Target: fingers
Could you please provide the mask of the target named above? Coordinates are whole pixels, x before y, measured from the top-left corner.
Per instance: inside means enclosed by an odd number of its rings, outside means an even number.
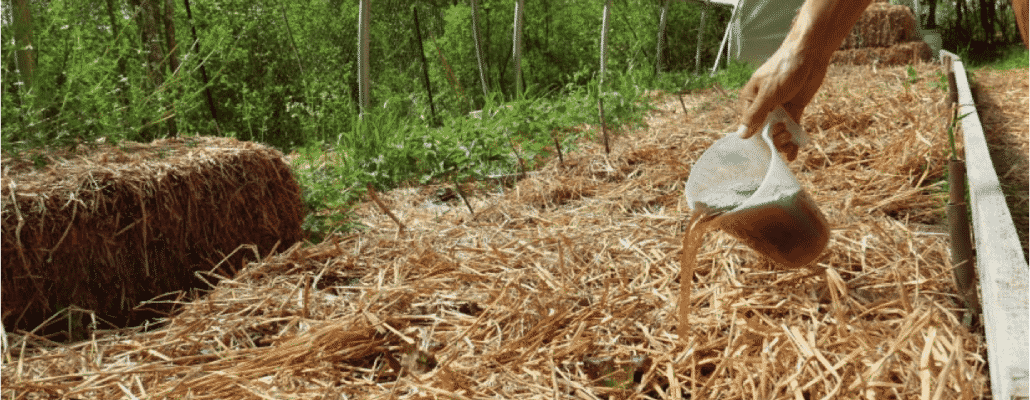
[[[755,93],[753,98],[746,107],[743,118],[743,124],[747,126],[746,134],[741,138],[748,139],[759,131],[763,125],[769,113],[778,105],[771,101],[767,100],[773,90],[769,87],[768,80],[756,84],[753,89]]]
[[[773,136],[773,141],[778,151],[784,153],[788,161],[793,161],[797,156],[799,151],[799,147],[793,140],[793,135],[786,128],[785,123],[778,123],[773,126],[774,131]]]
[[[741,124],[747,127],[741,137],[747,139],[753,136],[758,131],[759,125],[751,122],[755,119],[753,108],[755,104],[755,100],[759,93],[762,77],[756,72],[741,91],[741,100],[743,101],[744,111]],[[762,116],[763,121],[766,117]]]
[[[784,153],[788,162],[793,162],[797,157],[799,152],[799,148],[795,143],[791,142],[782,147],[778,147],[778,151],[779,150]]]

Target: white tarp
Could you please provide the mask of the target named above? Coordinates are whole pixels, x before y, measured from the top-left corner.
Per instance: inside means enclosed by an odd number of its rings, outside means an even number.
[[[760,65],[779,47],[786,35],[797,12],[805,0],[712,0],[713,3],[723,4],[733,7],[731,21],[727,27],[716,63],[716,67],[725,49],[728,58],[746,62],[756,67]]]

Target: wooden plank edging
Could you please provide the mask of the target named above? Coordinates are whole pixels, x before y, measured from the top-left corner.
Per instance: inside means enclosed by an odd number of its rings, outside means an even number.
[[[942,63],[952,63],[958,94],[958,116],[966,115],[961,121],[976,251],[977,272],[979,277],[993,399],[1025,399],[1030,397],[1030,380],[1028,340],[1028,311],[1028,264],[1024,258],[1016,230],[996,173],[992,164],[982,126],[974,103],[963,63],[957,55],[941,50]]]

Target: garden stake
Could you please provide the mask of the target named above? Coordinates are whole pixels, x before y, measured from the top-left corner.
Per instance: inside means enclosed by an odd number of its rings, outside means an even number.
[[[554,134],[553,130],[551,133],[552,139],[554,142],[557,153],[559,160],[559,165],[564,165],[563,155],[561,147],[559,142]]]
[[[969,327],[976,317],[981,314],[981,307],[976,295],[975,274],[972,262],[972,248],[969,224],[967,216],[967,206],[964,201],[965,187],[965,169],[962,161],[954,158],[949,161],[949,203],[947,207],[947,213],[951,245],[951,260],[952,270],[957,288],[967,309],[972,314],[967,314],[964,322]]]
[[[603,142],[605,147],[605,153],[610,155],[610,149],[608,133],[606,127],[605,123],[603,103],[603,99],[599,99],[598,102],[600,122],[602,131],[603,138]]]

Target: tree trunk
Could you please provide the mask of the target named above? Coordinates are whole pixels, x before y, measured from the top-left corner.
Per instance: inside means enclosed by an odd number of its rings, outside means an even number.
[[[430,111],[430,117],[429,122],[430,126],[437,126],[437,120],[435,112],[435,108],[428,69],[429,69],[426,57],[425,56],[418,14],[416,6],[412,6],[413,17],[417,47],[418,48],[422,66],[423,80],[424,85],[427,92]]]
[[[125,109],[125,115],[128,115],[130,106],[128,76],[126,58],[119,56],[117,62],[117,70],[118,78],[116,84],[119,101]],[[121,37],[121,27],[119,23],[118,11],[117,11],[113,0],[106,1],[108,15],[112,30],[112,47],[116,46]]]
[[[959,0],[955,2],[956,8],[955,7],[956,15],[956,25],[953,29],[960,32],[960,37],[964,37],[968,39],[968,33],[970,32],[965,32],[965,28],[966,26],[964,18],[965,10],[965,0]]]
[[[470,0],[471,6],[472,30],[481,84],[485,102],[489,91],[486,79],[487,68],[487,64],[485,56],[483,52],[482,40],[482,36],[480,33],[480,27],[479,6],[477,0]]]
[[[168,69],[170,76],[174,77],[177,73],[180,65],[178,55],[177,45],[175,36],[174,13],[174,0],[164,0],[164,10],[162,23],[164,27],[164,37],[167,50],[167,55]],[[176,137],[178,132],[176,120],[175,101],[178,96],[178,90],[169,90],[166,106],[165,116],[170,136]]]
[[[928,5],[926,28],[929,29],[937,29],[935,14],[936,15],[937,0],[927,0],[929,4]]]
[[[163,85],[164,79],[162,68],[163,53],[161,48],[162,40],[159,31],[160,12],[154,0],[132,0],[132,4],[137,10],[137,24],[139,28],[141,46],[145,60],[144,64],[146,77],[143,81],[143,93],[150,95],[156,94]],[[162,133],[157,121],[150,121],[143,119],[140,134],[143,140],[151,140],[159,137]]]
[[[663,50],[666,35],[667,17],[671,1],[672,0],[664,0],[661,8],[659,20],[659,25],[657,37],[656,55],[655,72],[656,76],[660,75],[663,71],[664,55],[664,48]]]
[[[985,42],[990,43],[995,41],[995,33],[994,24],[995,20],[994,13],[994,0],[979,0],[979,10],[980,22],[984,31],[985,37]]]
[[[16,55],[19,73],[23,84],[22,90],[28,91],[32,88],[33,77],[36,65],[35,48],[34,48],[31,10],[28,0],[14,0],[14,25],[16,49]]]
[[[696,50],[695,61],[695,74],[700,74],[700,63],[701,49],[703,38],[705,26],[705,21],[710,8],[710,1],[706,0],[702,9],[699,29],[698,33]]]
[[[201,61],[200,66],[200,70],[210,114],[215,126],[216,133],[221,134],[220,128],[218,122],[217,113],[209,83],[209,79],[206,71],[205,64]],[[189,0],[184,0],[184,5],[190,25],[195,45],[194,46],[198,59],[203,59],[199,56],[202,53],[199,38],[194,24],[193,23],[192,13]]]
[[[165,39],[168,51],[168,62],[170,73],[175,74],[179,68],[178,50],[176,41],[174,19],[174,0],[164,0],[164,10],[163,20]]]
[[[303,64],[294,36],[287,16],[287,12],[285,2],[280,3],[282,16],[287,30],[287,34],[290,40],[291,46],[298,64],[298,69],[302,78],[304,75],[304,71]],[[303,83],[303,77],[302,80]]]

